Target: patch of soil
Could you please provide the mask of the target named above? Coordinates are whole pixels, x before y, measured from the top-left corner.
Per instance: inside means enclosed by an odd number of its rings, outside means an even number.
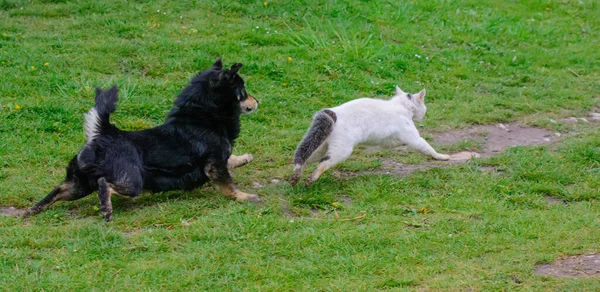
[[[585,255],[572,256],[555,261],[554,263],[538,265],[535,269],[535,274],[547,276],[566,277],[596,277],[600,276],[600,254],[589,254]]]
[[[554,133],[548,130],[534,127],[526,127],[517,122],[512,123],[503,124],[475,126],[471,128],[438,133],[430,133],[434,138],[432,143],[440,145],[452,145],[464,141],[476,141],[481,143],[482,147],[479,152],[468,152],[468,151],[451,154],[448,161],[429,160],[424,163],[416,165],[412,164],[404,164],[387,158],[383,158],[381,170],[352,172],[352,171],[337,170],[333,172],[345,176],[352,176],[374,174],[390,174],[402,176],[407,175],[415,171],[425,170],[436,168],[448,167],[457,163],[462,163],[467,161],[474,157],[489,157],[500,154],[508,148],[516,146],[538,146],[551,144],[558,141],[562,133]],[[600,114],[593,112],[585,119],[595,122],[600,120]],[[366,146],[363,151],[368,152],[372,152],[379,151],[381,148],[374,146]],[[494,168],[486,167],[482,167],[481,170],[485,172],[490,172],[501,173]],[[394,150],[404,152],[408,151],[406,146],[395,147]],[[578,121],[583,120],[583,118],[572,118]],[[600,124],[594,123],[595,126]]]
[[[473,157],[480,157],[479,153],[471,152],[462,152],[450,155],[450,159],[447,161],[440,161],[434,160],[428,161],[422,164],[404,164],[391,159],[383,158],[381,169],[376,170],[360,171],[333,170],[333,172],[342,176],[371,175],[369,174],[390,174],[404,176],[416,171],[426,170],[434,168],[440,168],[447,167],[470,160]]]
[[[342,205],[347,206],[349,206],[352,202],[352,198],[346,195],[342,195],[338,197],[337,196],[336,201],[339,201]]]
[[[285,206],[284,205],[281,209],[282,213],[287,216],[287,217],[292,218],[300,217],[296,212],[292,211],[289,207]]]
[[[478,168],[480,169],[479,170],[485,173],[492,173],[501,174],[504,172],[499,170],[495,167],[491,166],[482,166]]]
[[[563,205],[565,206],[569,204],[565,201],[565,200],[550,196],[546,196],[545,199],[548,204],[553,205]]]
[[[19,217],[23,215],[25,213],[26,209],[21,209],[13,207],[0,207],[0,215],[15,217]]]
[[[504,152],[507,148],[515,146],[522,146],[543,145],[552,143],[558,138],[551,132],[547,130],[533,127],[522,127],[517,121],[516,123],[479,126],[467,129],[457,130],[434,134],[434,141],[436,144],[449,145],[468,140],[483,142],[483,148],[480,153],[481,157],[489,157]]]

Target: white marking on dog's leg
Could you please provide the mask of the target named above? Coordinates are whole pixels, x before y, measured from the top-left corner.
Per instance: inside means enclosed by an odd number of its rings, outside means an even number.
[[[253,160],[253,155],[248,153],[247,153],[240,156],[236,156],[232,155],[228,158],[227,165],[229,169],[240,167],[245,165],[249,163]]]

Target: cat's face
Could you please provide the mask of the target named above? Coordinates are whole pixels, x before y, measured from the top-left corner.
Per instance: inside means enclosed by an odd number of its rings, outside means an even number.
[[[413,121],[421,121],[424,117],[427,109],[424,101],[426,90],[424,89],[417,93],[413,94],[408,93],[404,92],[396,85],[396,96],[402,96],[410,101],[414,104],[413,113]]]

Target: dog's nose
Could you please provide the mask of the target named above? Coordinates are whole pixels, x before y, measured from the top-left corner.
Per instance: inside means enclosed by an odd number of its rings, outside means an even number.
[[[254,110],[250,107],[246,107],[246,111],[251,111]]]

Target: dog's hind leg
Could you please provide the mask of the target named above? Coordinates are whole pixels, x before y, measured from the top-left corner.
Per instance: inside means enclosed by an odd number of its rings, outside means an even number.
[[[91,193],[90,187],[87,183],[87,177],[78,170],[76,156],[70,162],[66,169],[66,178],[60,185],[56,187],[45,197],[32,207],[27,210],[22,217],[27,217],[39,213],[51,205],[58,201],[73,201],[85,197]]]
[[[231,155],[228,160],[227,162],[227,166],[230,170],[231,169],[243,166],[249,163],[253,160],[253,158],[252,154],[247,153],[240,156]]]
[[[214,162],[208,164],[205,170],[206,175],[214,182],[224,195],[230,198],[238,200],[261,201],[260,197],[258,195],[245,193],[237,189],[229,173],[226,163]]]
[[[24,213],[23,217],[26,217],[37,214],[56,202],[64,200],[67,201],[77,200],[90,194],[90,192],[82,189],[72,181],[65,181],[60,185],[54,188],[49,194],[36,204],[30,208]]]
[[[139,195],[142,189],[142,178],[138,171],[135,176],[131,173],[128,175],[123,174],[117,182],[113,184],[106,181],[105,177],[98,178],[98,195],[100,203],[100,211],[106,221],[111,221],[113,212],[112,205],[111,196],[115,194],[125,196],[134,197]]]
[[[103,216],[106,221],[110,221],[112,218],[112,214],[113,210],[112,207],[111,196],[115,193],[112,187],[106,180],[103,176],[98,181],[98,195],[100,202],[100,210]]]

